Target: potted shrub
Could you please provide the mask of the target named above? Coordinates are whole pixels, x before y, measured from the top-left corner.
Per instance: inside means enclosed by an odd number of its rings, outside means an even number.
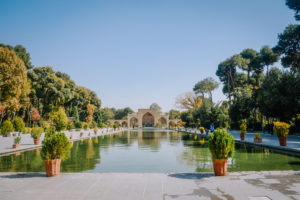
[[[211,153],[213,162],[214,172],[216,176],[225,176],[227,172],[227,159],[231,157],[233,157],[234,153],[235,143],[233,136],[224,129],[220,129],[218,128],[208,136],[208,143],[209,149]]]
[[[41,127],[35,127],[30,129],[31,136],[34,140],[34,144],[38,145],[39,143],[40,145],[40,138],[42,134],[44,131],[45,130]]]
[[[60,172],[60,168],[61,160],[63,160],[67,158],[69,154],[69,150],[71,145],[68,139],[65,135],[64,133],[57,133],[52,129],[53,130],[49,130],[45,136],[45,139],[43,140],[43,144],[41,152],[41,155],[45,162],[46,174],[49,177],[58,175]]]
[[[13,130],[13,125],[10,120],[7,120],[3,122],[1,126],[1,133],[2,135],[8,137],[6,136],[11,136],[10,131],[11,133],[14,129]]]
[[[244,123],[243,122],[240,126],[240,139],[243,140],[245,139],[245,135],[247,132],[247,125]]]
[[[88,136],[91,136],[91,133],[89,131]]]
[[[94,134],[97,135],[98,129],[96,126],[94,129]]]
[[[70,133],[70,139],[73,139],[74,135],[73,133]]]
[[[277,135],[279,140],[280,146],[286,146],[287,134],[288,136],[290,125],[288,123],[282,122],[274,122],[274,125],[273,130],[276,135]]]
[[[254,142],[258,143],[262,143],[262,140],[260,136],[260,133],[255,133],[254,138]]]
[[[17,137],[13,139],[15,140],[14,141],[13,148],[19,148],[20,146],[21,137]]]
[[[204,127],[200,127],[200,131],[202,135],[204,132]]]
[[[41,144],[40,143],[40,138],[43,132],[43,128],[41,127],[35,127],[33,128],[32,128],[31,132],[31,136],[34,140],[34,144],[37,145]]]
[[[84,133],[82,132],[80,132],[80,139],[82,137]]]

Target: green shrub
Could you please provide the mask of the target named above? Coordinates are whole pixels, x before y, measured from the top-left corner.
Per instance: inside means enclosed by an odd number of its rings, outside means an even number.
[[[84,133],[82,132],[80,132],[80,137],[82,137]]]
[[[25,127],[24,129],[24,133],[27,134],[30,132],[30,128],[29,127]]]
[[[43,129],[46,130],[50,129],[51,126],[49,122],[44,120],[43,120],[41,124],[42,124]]]
[[[13,126],[13,125],[10,120],[7,120],[3,122],[1,126],[1,134],[5,136],[8,134],[6,133],[12,132],[14,131]]]
[[[244,123],[243,122],[240,126],[240,133],[241,135],[245,135],[247,132],[247,125]]]
[[[212,158],[217,159],[223,159],[231,157],[233,157],[235,148],[235,142],[233,136],[225,130],[224,129],[220,129],[218,128],[208,136],[208,143],[209,149],[212,155]]]
[[[20,144],[21,138],[22,137],[16,137],[14,140],[14,144]]]
[[[113,128],[116,129],[117,128],[117,124],[113,124]]]
[[[49,115],[50,119],[54,122],[56,130],[58,131],[65,130],[65,129],[67,126],[68,121],[67,116],[63,107],[58,107],[60,108],[56,111],[50,113]]]
[[[82,126],[85,130],[88,129],[88,123],[86,122],[82,122]]]
[[[96,126],[94,129],[94,130],[95,135],[98,131],[98,128]]]
[[[51,131],[47,132],[46,136],[42,143],[43,144],[42,146],[41,155],[44,160],[63,159],[61,160],[68,158],[70,150],[71,144],[68,139],[65,135],[64,133],[56,133],[54,130],[54,133],[51,129]]]
[[[42,127],[34,127],[33,129],[32,127],[31,133],[31,137],[34,139],[39,139],[41,136],[43,132],[44,131]]]
[[[71,121],[69,121],[67,126],[67,130],[70,130],[74,128],[74,123]]]
[[[82,123],[80,121],[76,121],[74,124],[75,128],[77,129],[81,129],[82,127]]]
[[[254,137],[257,139],[261,138],[260,137],[260,133],[255,133]]]
[[[25,129],[25,125],[22,119],[23,118],[17,117],[16,117],[13,123],[14,129],[18,132],[24,132]]]

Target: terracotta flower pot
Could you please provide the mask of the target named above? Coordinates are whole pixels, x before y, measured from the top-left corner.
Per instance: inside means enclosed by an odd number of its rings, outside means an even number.
[[[20,148],[20,144],[13,144],[13,148]]]
[[[213,159],[213,162],[214,172],[216,176],[225,176],[227,172],[227,159]]]
[[[240,138],[241,140],[245,140],[245,135],[244,134],[240,134]]]
[[[279,142],[281,147],[282,146],[286,146],[286,143],[287,137],[285,136],[286,137],[282,136],[278,136]]]
[[[49,177],[55,176],[59,175],[60,171],[60,169],[61,159],[55,159],[53,160],[45,160],[46,175]]]
[[[262,139],[260,138],[254,138],[254,142],[258,143],[262,143]]]
[[[40,139],[34,139],[34,143],[35,145],[39,145],[40,143]]]

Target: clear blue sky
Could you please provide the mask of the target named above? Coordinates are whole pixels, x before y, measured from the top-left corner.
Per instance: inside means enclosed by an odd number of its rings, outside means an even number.
[[[55,70],[67,73],[77,84],[94,90],[102,100],[104,106],[120,108],[128,106],[134,109],[148,107],[151,103],[156,102],[166,111],[174,107],[176,96],[187,91],[191,91],[196,82],[206,77],[211,76],[218,80],[215,74],[218,63],[245,48],[252,48],[258,50],[264,45],[274,46],[277,42],[277,35],[282,32],[287,25],[295,22],[293,16],[293,11],[286,8],[284,0],[193,0],[136,0],[79,1],[71,0],[42,1],[20,0],[0,0],[0,42],[12,45],[23,44],[31,54],[32,62],[35,66],[53,66]],[[214,94],[214,100],[218,101],[225,98],[221,91],[222,85]]]

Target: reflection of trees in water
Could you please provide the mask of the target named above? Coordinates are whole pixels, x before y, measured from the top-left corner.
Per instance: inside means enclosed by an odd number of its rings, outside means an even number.
[[[44,162],[41,158],[39,154],[38,154],[33,150],[34,151],[24,152],[20,153],[20,155],[13,155],[0,157],[0,171],[15,172],[15,171],[24,172],[37,172],[44,171]]]
[[[180,143],[182,135],[182,133],[180,132],[169,132],[169,141],[171,144],[175,144]]]
[[[206,145],[201,145],[199,141],[193,141],[193,139],[189,139],[191,140],[184,140],[183,142],[184,146],[188,146],[187,147],[177,159],[179,162],[189,166],[195,166],[197,172],[203,172],[212,171],[212,166],[210,154],[208,149]]]

